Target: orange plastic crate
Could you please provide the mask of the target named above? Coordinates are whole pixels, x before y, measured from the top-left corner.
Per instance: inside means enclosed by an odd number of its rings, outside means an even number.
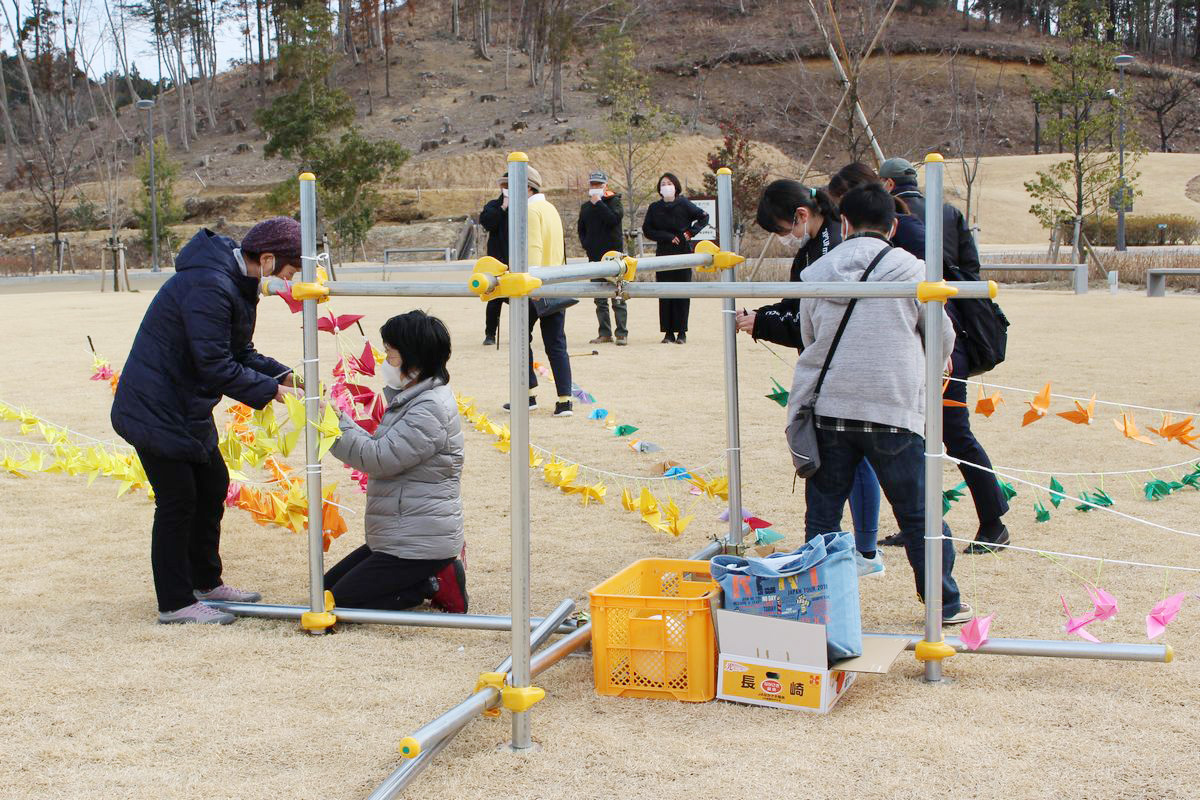
[[[711,609],[720,589],[711,577],[709,562],[674,559],[641,559],[589,591],[593,631],[592,642],[595,689],[599,695],[672,699],[703,703],[715,697],[716,648]]]

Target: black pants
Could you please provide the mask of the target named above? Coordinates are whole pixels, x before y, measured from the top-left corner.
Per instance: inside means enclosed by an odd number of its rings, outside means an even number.
[[[985,467],[991,468],[990,459],[970,429],[970,408],[943,406],[943,440],[947,454],[952,457]],[[959,469],[971,493],[979,521],[983,523],[998,520],[1010,509],[994,474],[960,464]],[[952,376],[963,379],[967,377],[967,361],[965,352],[961,346],[956,345],[952,358],[953,363]],[[960,381],[950,381],[945,394],[946,399],[966,402],[966,384]]]
[[[222,565],[219,553],[220,528],[229,481],[227,468],[219,451],[214,447],[207,462],[197,463],[166,458],[138,449],[137,453],[155,494],[155,510],[152,530],[151,563],[159,611],[166,612],[178,610],[196,602],[193,590],[208,591],[221,584]]]
[[[609,311],[610,298],[594,298],[598,325],[598,337],[612,337],[614,332]],[[616,327],[615,332],[617,337],[622,338],[627,337],[627,310],[626,301],[618,298],[611,298],[612,311],[616,321]],[[609,283],[604,279],[592,279],[596,283]]]
[[[690,308],[690,299],[663,299],[659,300],[660,331],[666,334],[679,334],[687,331]],[[692,282],[692,269],[665,270],[655,273],[655,279],[659,282]]]
[[[487,302],[485,313],[485,337],[497,337],[501,316],[501,311],[505,301],[504,299],[495,299]]]
[[[325,588],[333,593],[335,605],[341,607],[389,610],[402,610],[421,605],[427,597],[428,580],[455,559],[425,560],[404,559],[380,552],[373,552],[365,543],[337,563],[324,577]]]
[[[552,373],[558,397],[570,397],[572,384],[571,370],[565,334],[565,311],[559,311],[543,317],[538,316],[532,302],[529,307],[530,333],[531,340],[534,325],[540,321],[542,339]],[[529,385],[532,391],[538,384],[537,376],[533,366],[532,348],[530,349],[530,371]]]

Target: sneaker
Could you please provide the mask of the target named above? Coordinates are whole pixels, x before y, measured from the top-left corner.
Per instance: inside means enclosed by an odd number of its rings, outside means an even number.
[[[617,336],[615,340],[616,346],[628,346],[628,340],[626,336]]]
[[[951,616],[943,618],[943,625],[958,625],[966,623],[975,616],[974,610],[966,602],[960,602],[960,608],[958,612]]]
[[[964,548],[963,553],[968,554],[986,554],[998,552],[1004,548],[1000,547],[992,547],[988,545],[1007,545],[1012,540],[1006,526],[1001,525],[999,531],[993,534],[985,534],[981,531],[977,533],[976,540]]]
[[[589,344],[602,344],[611,343],[614,341],[612,336],[600,335],[589,341]]]
[[[878,544],[884,546],[896,546],[903,547],[904,543],[902,534],[898,532],[885,537],[877,542]]]
[[[538,408],[536,397],[531,395],[529,398],[528,408],[532,411]],[[511,412],[510,403],[504,403],[502,408],[507,412]]]
[[[201,602],[197,602],[176,611],[164,612],[158,612],[158,624],[214,624],[225,625],[233,623],[236,619],[234,615],[210,607]]]
[[[261,593],[239,589],[225,584],[221,584],[213,589],[206,592],[196,590],[192,593],[200,601],[213,601],[255,603],[261,601],[262,597]]]
[[[496,346],[496,337],[491,335],[486,335],[482,343],[483,346]]]
[[[679,333],[674,342],[681,345],[686,343],[686,333]]]
[[[858,575],[860,578],[872,575],[883,575],[885,572],[885,566],[882,559],[881,554],[877,551],[874,557],[870,559],[865,558],[862,554],[856,551],[855,558]]]
[[[563,402],[556,402],[553,416],[558,417],[565,417],[573,415],[573,407],[571,401],[567,401]]]
[[[436,592],[431,596],[431,605],[437,610],[448,613],[466,613],[468,608],[468,596],[466,587],[465,568],[460,560],[456,559],[440,570],[434,577],[438,585]]]
[[[675,343],[675,339],[674,334],[670,333],[666,333],[660,343]]]

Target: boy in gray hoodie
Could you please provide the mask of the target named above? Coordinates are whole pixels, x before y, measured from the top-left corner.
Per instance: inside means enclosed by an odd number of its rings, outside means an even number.
[[[914,298],[864,298],[856,302],[824,380],[814,411],[821,466],[806,482],[806,539],[841,529],[841,516],[860,460],[866,458],[874,469],[898,523],[919,596],[924,593],[924,371],[925,367],[924,330],[920,306]],[[922,281],[925,263],[900,249],[889,249],[896,222],[894,202],[882,184],[858,186],[844,197],[841,204],[843,244],[811,264],[801,275],[803,282],[856,282],[881,252],[888,249],[869,276],[868,281]],[[843,298],[808,298],[801,300],[799,312],[804,349],[796,364],[787,417],[793,420],[801,404],[808,402],[849,301]],[[942,614],[946,624],[963,623],[974,614],[963,602],[953,577],[954,549],[949,538],[943,539]],[[942,340],[929,348],[944,362],[950,358],[955,338],[949,319],[944,319]],[[950,534],[943,521],[943,536]]]

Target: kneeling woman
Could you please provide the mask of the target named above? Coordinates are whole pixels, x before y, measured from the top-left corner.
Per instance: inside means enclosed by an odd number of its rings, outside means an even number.
[[[390,318],[380,330],[387,357],[380,371],[387,383],[384,393],[389,404],[375,433],[369,434],[344,413],[340,418],[341,436],[329,450],[336,458],[368,475],[365,527],[366,543],[338,563],[325,575],[325,585],[333,594],[337,606],[397,610],[418,606],[427,599],[439,610],[464,614],[468,608],[464,566],[458,557],[464,546],[463,515],[460,489],[464,446],[461,422],[446,366],[451,352],[450,334],[442,321],[418,310]]]

